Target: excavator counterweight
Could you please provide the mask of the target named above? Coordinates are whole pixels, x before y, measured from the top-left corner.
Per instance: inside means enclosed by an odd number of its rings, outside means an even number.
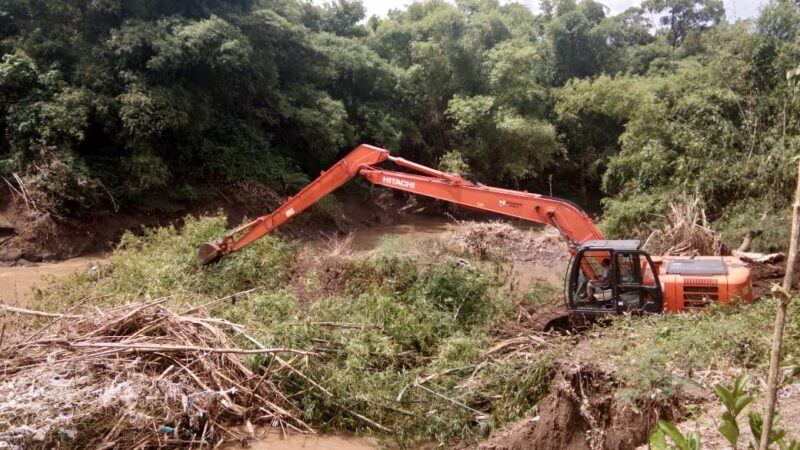
[[[735,258],[718,256],[687,259],[663,257],[652,257],[639,247],[639,240],[606,240],[589,217],[578,205],[563,199],[476,184],[456,174],[447,173],[390,155],[387,150],[362,144],[271,213],[258,218],[226,235],[222,240],[208,242],[199,248],[198,262],[202,267],[244,247],[277,228],[357,175],[373,184],[449,202],[473,209],[521,219],[554,227],[566,242],[568,251],[574,256],[567,279],[566,305],[573,315],[587,317],[610,314],[693,310],[713,303],[726,303],[736,300],[753,302],[750,270]],[[375,166],[387,160],[416,173],[387,170]]]

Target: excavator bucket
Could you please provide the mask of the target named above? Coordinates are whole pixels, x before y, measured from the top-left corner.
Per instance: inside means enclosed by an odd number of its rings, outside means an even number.
[[[221,241],[211,241],[201,245],[199,249],[197,262],[199,266],[204,266],[212,263],[216,261],[222,257],[223,253],[220,246]]]

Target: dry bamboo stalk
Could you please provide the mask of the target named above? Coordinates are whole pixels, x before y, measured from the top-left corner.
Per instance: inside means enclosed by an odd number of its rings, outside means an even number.
[[[465,404],[456,400],[443,395],[424,386],[419,384],[415,384],[414,386],[442,399],[467,409],[480,415],[488,417],[488,414],[485,413],[472,408]]]
[[[392,430],[350,409],[342,405],[337,403],[338,406],[342,408],[347,412],[357,418],[369,424],[378,429],[387,433],[392,434],[393,432]]]
[[[4,309],[9,312],[12,313],[45,317],[62,319],[66,318],[71,319],[79,319],[85,317],[81,315],[76,315],[55,313],[51,313],[18,307],[13,306],[5,304],[0,304],[0,308]]]
[[[93,331],[90,335],[99,335],[103,332],[113,327],[117,324],[125,321],[146,309],[164,302],[172,296],[167,296],[143,304],[137,308],[135,308],[127,314],[109,322],[97,329]]]
[[[373,328],[378,329],[383,328],[377,324],[365,324],[342,322],[289,322],[288,325],[306,325],[319,326],[339,328],[347,328],[356,329]]]
[[[314,431],[295,416],[294,406],[269,379],[269,375],[255,376],[238,355],[274,352],[296,352],[291,349],[260,347],[252,350],[235,348],[224,328],[243,334],[241,325],[218,319],[202,317],[180,317],[162,306],[159,300],[145,303],[132,304],[110,310],[90,308],[81,315],[59,315],[44,328],[36,331],[37,340],[20,333],[4,343],[6,377],[19,381],[19,392],[14,400],[21,399],[29,390],[24,388],[32,383],[52,391],[59,387],[48,384],[53,370],[68,383],[74,380],[94,392],[113,391],[119,373],[126,373],[125,383],[136,382],[136,389],[154,390],[152,398],[162,398],[152,416],[110,414],[108,423],[91,442],[80,444],[96,448],[104,446],[128,448],[160,446],[173,437],[158,430],[159,423],[175,427],[175,436],[193,425],[181,418],[185,414],[199,414],[201,410],[211,415],[201,428],[193,430],[209,447],[208,436],[216,436],[214,442],[230,440],[230,436],[247,437],[226,429],[223,414],[253,420],[260,416],[273,425],[300,431]],[[68,401],[74,414],[90,417],[117,409],[101,408],[92,394],[70,400],[55,392],[44,401],[55,411],[62,411]],[[0,421],[10,418],[17,425],[36,424],[34,417],[46,417],[51,415],[42,409],[42,400],[36,399],[35,412],[18,414],[0,411]],[[199,409],[181,410],[180,394],[202,402]],[[298,351],[290,360],[304,358],[313,352]],[[194,397],[196,393],[205,391],[228,394]],[[289,363],[281,371],[303,374]],[[56,328],[49,326],[57,322],[63,324]],[[95,375],[85,378],[88,369]],[[130,434],[131,425],[138,431]],[[8,355],[9,344],[13,351]]]
[[[60,339],[47,339],[37,341],[31,344],[39,346],[54,345],[72,348],[115,348],[121,351],[129,350],[143,352],[175,352],[194,351],[214,353],[247,354],[282,353],[293,353],[306,356],[310,355],[315,356],[317,353],[281,347],[277,348],[243,349],[237,348],[221,348],[181,345],[138,344],[130,344],[110,342],[77,342],[75,343]]]
[[[195,313],[201,310],[214,306],[227,300],[236,298],[237,300],[240,296],[247,297],[251,293],[257,290],[260,287],[256,287],[243,291],[224,297],[220,298],[204,304],[200,305],[196,307],[193,307],[178,314],[180,316],[184,316]]]

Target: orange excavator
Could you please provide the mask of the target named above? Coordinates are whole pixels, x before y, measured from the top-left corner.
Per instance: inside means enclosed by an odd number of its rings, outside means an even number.
[[[226,235],[222,240],[203,244],[199,250],[198,261],[200,265],[209,264],[248,245],[282,225],[357,175],[361,175],[370,183],[454,203],[471,209],[490,212],[552,226],[559,232],[572,256],[565,282],[566,305],[572,318],[588,318],[625,313],[652,313],[696,310],[713,303],[753,302],[750,269],[736,258],[720,256],[681,257],[651,256],[641,248],[639,240],[606,240],[588,215],[578,206],[570,201],[541,195],[486,186],[472,182],[458,175],[437,170],[391,155],[387,150],[369,145],[360,145],[303,189],[271,213],[258,218]],[[416,173],[387,170],[375,166],[387,160]]]

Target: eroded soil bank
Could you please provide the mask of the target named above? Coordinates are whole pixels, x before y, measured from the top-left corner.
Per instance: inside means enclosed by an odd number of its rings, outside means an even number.
[[[565,363],[554,368],[554,377],[549,394],[539,404],[537,415],[524,420],[505,430],[494,434],[491,438],[478,446],[482,450],[559,450],[563,449],[586,450],[596,450],[600,449],[617,450],[632,449],[647,442],[650,431],[658,419],[674,420],[683,416],[682,398],[675,397],[667,401],[631,403],[614,397],[618,386],[612,374],[597,366],[574,363]]]

